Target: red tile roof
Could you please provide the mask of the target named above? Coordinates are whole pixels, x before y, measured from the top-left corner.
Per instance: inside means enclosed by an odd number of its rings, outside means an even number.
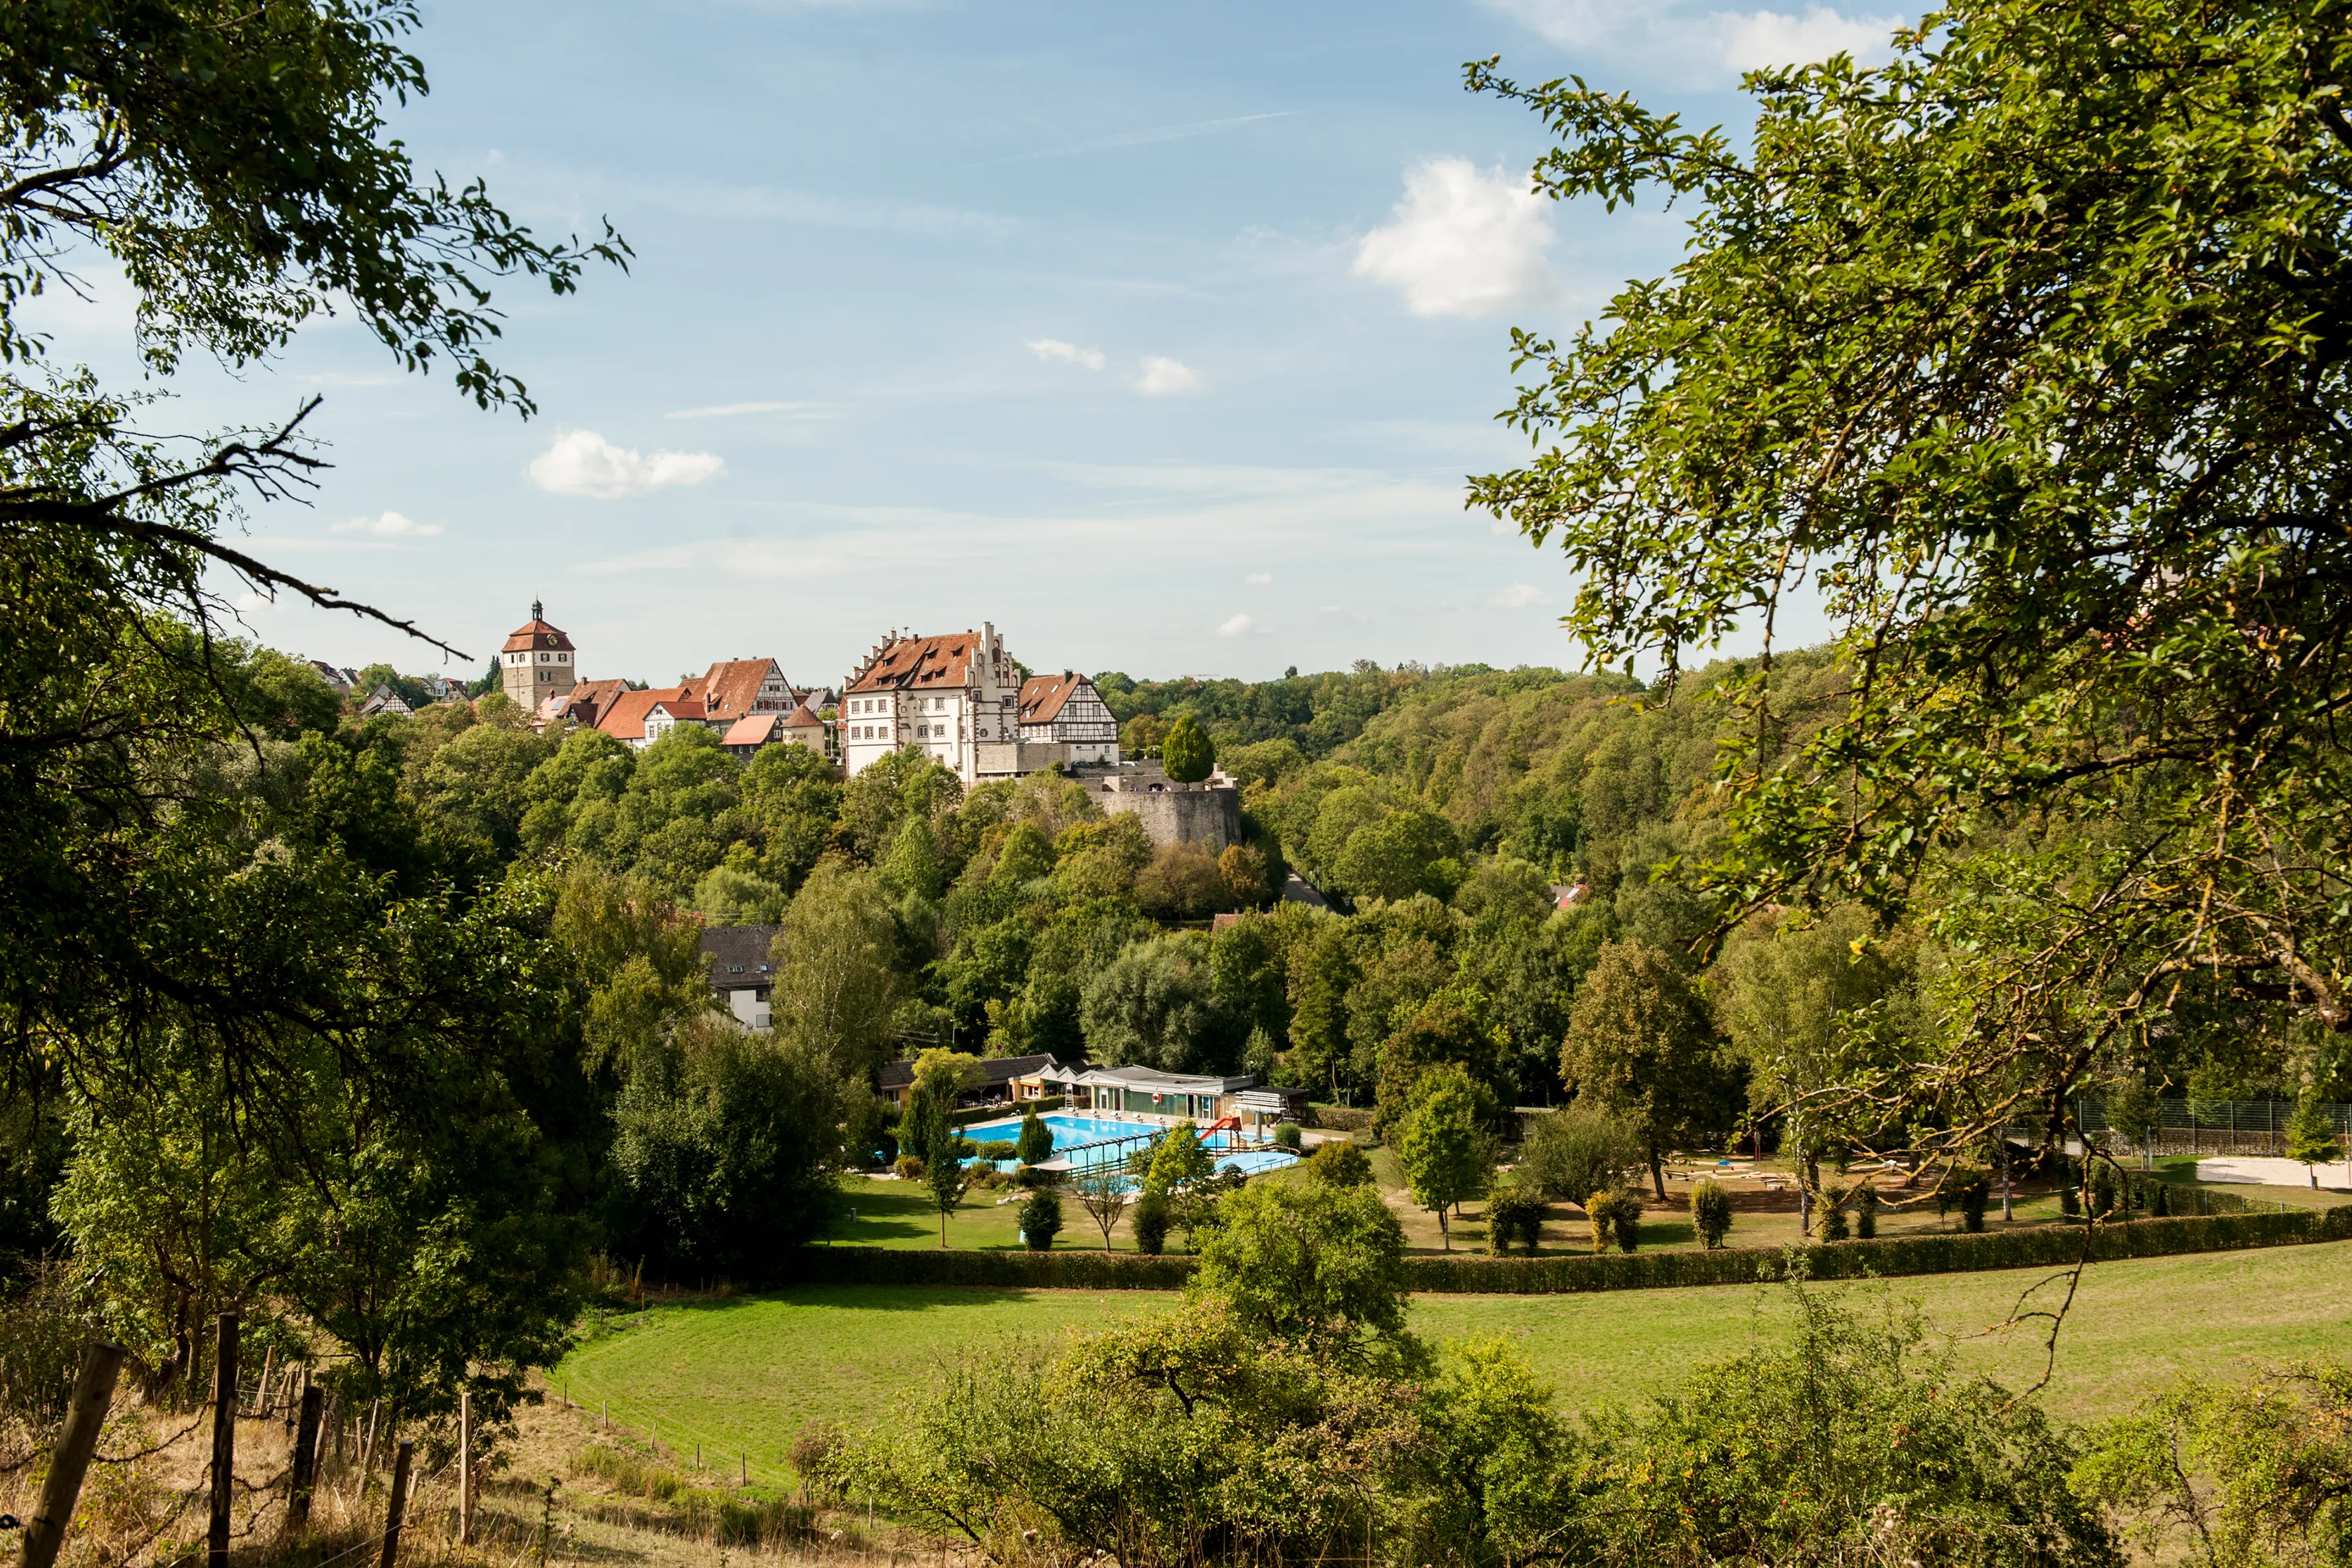
[[[1082,686],[1091,685],[1087,679],[1066,670],[1059,675],[1033,676],[1023,684],[1018,703],[1019,723],[1025,725],[1049,723],[1058,716],[1071,696]]]
[[[783,716],[772,711],[745,715],[734,721],[721,738],[727,746],[759,746],[774,738]]]
[[[768,658],[718,662],[711,665],[699,683],[700,694],[706,698],[712,718],[731,720],[754,712],[761,685],[776,663]]]
[[[577,682],[570,691],[551,696],[541,702],[537,716],[542,722],[567,716],[580,724],[593,726],[627,688],[625,679],[614,679]]]
[[[783,721],[783,728],[788,730],[824,729],[823,720],[803,701]]]
[[[980,633],[969,631],[961,634],[904,638],[887,646],[875,655],[846,689],[847,693],[860,693],[893,689],[934,689],[967,686],[972,659],[979,655],[982,640]]]
[[[678,687],[623,692],[597,720],[597,728],[626,742],[644,739],[646,720],[655,707],[661,706],[677,719],[699,721],[706,716],[705,705],[692,694],[691,683]]]
[[[541,649],[576,651],[568,635],[542,619],[535,617],[510,634],[504,643],[501,652],[516,652]]]

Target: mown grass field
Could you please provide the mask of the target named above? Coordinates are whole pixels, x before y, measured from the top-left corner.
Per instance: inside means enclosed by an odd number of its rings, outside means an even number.
[[[884,1419],[894,1398],[926,1388],[942,1367],[1013,1337],[1055,1337],[1164,1306],[1170,1298],[1150,1293],[866,1288],[810,1288],[650,1310],[575,1352],[549,1380],[551,1391],[643,1429],[657,1424],[662,1444],[684,1457],[699,1441],[713,1466],[747,1453],[754,1480],[783,1480],[790,1442],[806,1423],[833,1420],[856,1428]],[[2061,1337],[2047,1406],[2077,1421],[2113,1415],[2182,1373],[2234,1378],[2253,1363],[2322,1353],[2352,1355],[2352,1243],[2102,1264],[2087,1276]],[[1539,1297],[1423,1297],[1413,1304],[1414,1330],[1437,1340],[1498,1334],[1516,1340],[1573,1410],[1664,1393],[1693,1367],[1781,1330],[1775,1289],[1717,1288]],[[2043,1350],[2031,1331],[1983,1337],[2043,1275],[2038,1270],[1892,1280],[1893,1297],[1916,1300],[1966,1367],[2019,1386],[2041,1375]],[[1822,1287],[1868,1302],[1877,1286]]]

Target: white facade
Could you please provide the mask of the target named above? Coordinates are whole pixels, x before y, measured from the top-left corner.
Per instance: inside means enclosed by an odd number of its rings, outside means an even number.
[[[886,637],[845,685],[837,711],[835,731],[845,770],[851,776],[897,750],[914,749],[951,769],[968,784],[979,779],[978,747],[1016,740],[1019,673],[992,626],[984,624],[981,631],[920,637]]]
[[[1019,740],[1031,744],[1055,745],[1067,748],[1061,760],[1072,765],[1118,765],[1119,759],[1118,722],[1088,677],[1065,670],[1061,674],[1032,677],[1024,686],[1019,710]]]

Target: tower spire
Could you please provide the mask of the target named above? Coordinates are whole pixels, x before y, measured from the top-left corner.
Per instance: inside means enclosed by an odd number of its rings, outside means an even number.
[[[543,607],[541,602],[535,598],[531,607],[531,620],[536,621],[543,619]]]

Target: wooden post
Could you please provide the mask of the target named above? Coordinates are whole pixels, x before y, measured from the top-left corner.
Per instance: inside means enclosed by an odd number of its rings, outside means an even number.
[[[289,1507],[289,1519],[297,1525],[307,1523],[316,1479],[320,1428],[324,1405],[324,1390],[315,1383],[304,1389],[292,1464]]]
[[[270,1385],[275,1352],[273,1345],[266,1351],[264,1366],[257,1384],[256,1402],[253,1414],[256,1418],[267,1418],[271,1413]]]
[[[740,1452],[739,1457],[741,1468],[741,1485],[748,1487],[748,1452]]]
[[[387,1521],[383,1536],[378,1568],[394,1568],[398,1548],[414,1455],[414,1439],[403,1439],[398,1443],[388,1505]]]
[[[361,1455],[361,1484],[363,1490],[373,1472],[373,1466],[375,1458],[379,1420],[383,1403],[378,1397],[372,1404]]]
[[[474,1532],[475,1491],[470,1391],[461,1389],[459,1416],[459,1521],[461,1543],[471,1544]]]
[[[125,1350],[119,1344],[100,1341],[88,1349],[71,1394],[66,1417],[37,1504],[26,1531],[21,1561],[25,1568],[52,1568],[76,1506],[85,1473],[107,1415]]]
[[[239,1338],[239,1315],[232,1311],[219,1314],[215,1373],[213,1440],[209,1476],[210,1494],[207,1558],[210,1568],[226,1568],[229,1549],[236,1422],[239,1402],[237,1374]]]

